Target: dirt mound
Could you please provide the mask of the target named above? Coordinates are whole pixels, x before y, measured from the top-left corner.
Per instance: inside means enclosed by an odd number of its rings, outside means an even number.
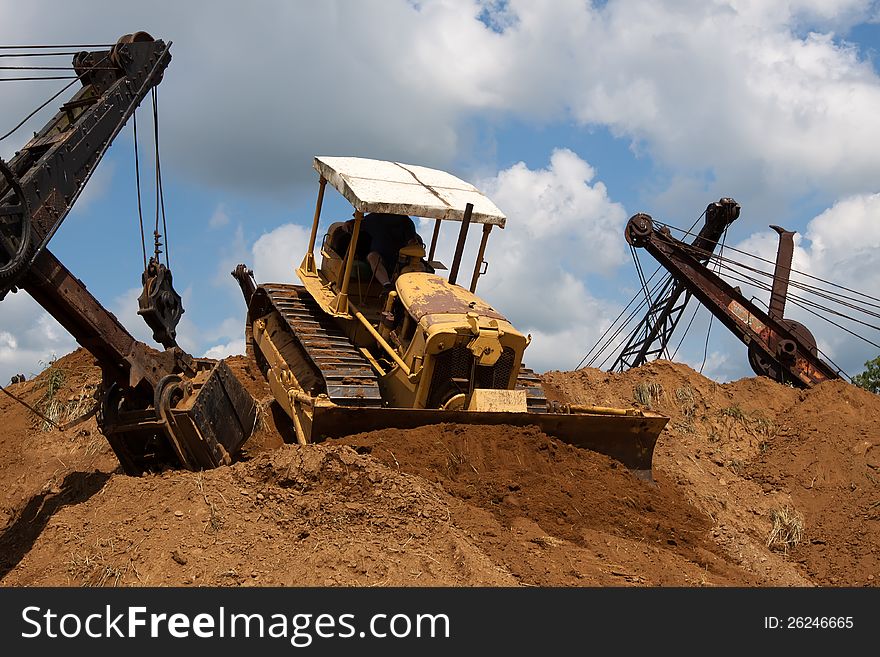
[[[3,581],[9,585],[176,585],[257,585],[460,584],[501,585],[513,582],[451,525],[446,502],[417,478],[398,473],[345,447],[316,445],[304,449],[287,446],[248,462],[203,473],[175,472],[143,477],[112,476],[99,494],[56,512],[22,561]]]
[[[65,431],[58,431],[11,397],[0,393],[0,414],[4,428],[0,435],[0,511],[0,526],[9,524],[26,504],[40,506],[46,497],[59,494],[63,488],[77,485],[71,482],[89,472],[111,473],[119,466],[107,442],[98,430],[93,416]],[[96,405],[95,395],[102,375],[90,354],[81,349],[50,364],[34,379],[5,387],[9,391],[60,425],[89,413]]]
[[[549,397],[573,402],[648,407],[669,415],[672,419],[658,441],[653,468],[673,480],[686,499],[714,518],[713,537],[735,563],[773,584],[877,585],[880,550],[880,471],[880,397],[843,382],[827,382],[805,392],[758,377],[719,385],[683,365],[657,361],[619,375],[593,370],[548,373],[544,378]],[[767,545],[781,512],[791,513],[794,523],[802,523],[802,535],[798,543]]]
[[[593,370],[548,373],[542,378],[549,398],[570,403],[650,408],[671,416],[654,454],[654,483],[641,481],[609,458],[557,442],[534,428],[443,425],[366,433],[304,448],[291,445],[290,426],[255,365],[243,356],[228,360],[233,371],[259,403],[259,427],[235,465],[201,473],[173,472],[137,477],[124,476],[92,416],[64,432],[47,425],[8,396],[0,395],[2,461],[0,465],[0,583],[7,585],[682,585],[750,586],[759,585],[876,585],[880,575],[880,397],[836,381],[803,392],[756,377],[720,385],[681,365],[659,361],[619,375]],[[33,380],[9,386],[9,391],[61,424],[91,410],[101,374],[89,355],[80,350],[54,363]]]
[[[561,443],[532,427],[440,425],[411,430],[386,430],[356,435],[341,441],[387,464],[437,484],[441,490],[464,503],[458,506],[454,519],[459,526],[475,526],[488,511],[505,534],[517,526],[528,526],[540,533],[531,540],[539,545],[570,545],[589,551],[600,565],[605,561],[605,573],[569,571],[566,584],[616,571],[631,574],[643,583],[680,585],[702,583],[753,584],[753,580],[738,569],[731,569],[708,538],[711,519],[685,501],[675,487],[662,476],[655,484],[640,480],[610,458]],[[530,583],[553,585],[564,583],[555,578],[543,579],[514,562],[507,564],[519,578]],[[660,564],[679,561],[692,566],[672,573]]]
[[[780,428],[768,443],[762,457],[747,468],[748,475],[767,486],[786,490],[791,496],[794,505],[804,516],[805,540],[791,552],[791,558],[801,563],[811,578],[823,585],[875,585],[880,577],[880,405],[878,396],[842,382],[827,382],[800,394],[798,402],[780,416]]]

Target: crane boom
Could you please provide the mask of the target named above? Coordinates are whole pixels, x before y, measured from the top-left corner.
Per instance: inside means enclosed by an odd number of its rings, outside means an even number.
[[[666,350],[669,341],[691,297],[691,293],[684,284],[672,276],[666,280],[658,295],[620,353],[609,371],[622,371],[639,366],[652,359],[660,357]],[[705,265],[727,227],[739,216],[740,206],[731,198],[722,198],[708,205],[705,212],[705,223],[691,245],[705,254],[697,257]]]
[[[175,345],[160,352],[136,340],[125,328],[46,247],[114,139],[145,95],[160,82],[170,59],[169,46],[142,31],[122,36],[111,50],[76,53],[72,63],[82,85],[59,111],[8,163],[0,162],[0,300],[11,291],[25,290],[95,356],[102,369],[104,394],[98,421],[127,474],[135,474],[169,465],[196,470],[228,463],[253,430],[255,403],[224,363],[194,358]],[[145,289],[153,283],[145,279]]]
[[[655,229],[651,216],[640,213],[630,218],[625,229],[625,239],[634,247],[644,248],[704,305],[721,322],[748,346],[750,363],[756,373],[770,376],[782,382],[789,382],[802,387],[809,387],[826,380],[839,378],[837,372],[817,356],[815,341],[804,326],[776,315],[780,302],[777,295],[773,313],[767,314],[705,265],[698,257],[693,246],[685,244],[672,237],[668,228]],[[785,294],[777,288],[777,294]]]

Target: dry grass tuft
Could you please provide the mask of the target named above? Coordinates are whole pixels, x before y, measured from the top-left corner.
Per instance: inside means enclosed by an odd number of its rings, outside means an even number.
[[[799,544],[803,537],[804,527],[804,518],[801,513],[789,505],[771,509],[770,516],[772,527],[767,542],[767,547],[771,549],[781,549],[785,553]]]
[[[103,554],[99,553],[91,554],[75,554],[71,555],[68,565],[68,574],[73,579],[73,583],[85,587],[103,587],[108,586],[115,587],[120,586],[124,577],[128,572],[131,566],[117,566],[108,562]]]
[[[271,425],[268,418],[271,412],[270,408],[275,399],[271,396],[258,400],[256,407],[254,433],[264,430],[270,430]]]
[[[653,409],[655,404],[660,401],[664,392],[661,384],[654,382],[642,382],[635,386],[633,390],[634,397],[636,401],[651,410]]]
[[[747,415],[738,405],[734,405],[729,407],[721,409],[721,414],[726,417],[730,417],[744,424],[745,424],[748,419]]]

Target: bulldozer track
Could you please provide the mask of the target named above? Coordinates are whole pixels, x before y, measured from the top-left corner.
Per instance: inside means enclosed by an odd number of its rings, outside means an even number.
[[[532,370],[521,366],[517,379],[516,389],[522,389],[526,390],[526,394],[527,408],[528,412],[541,413],[547,412],[548,408],[547,401],[540,377]]]
[[[309,297],[301,286],[278,284],[263,284],[258,289],[264,291],[272,309],[284,319],[294,340],[281,350],[282,356],[290,363],[302,355],[306,357],[323,381],[323,392],[336,404],[347,406],[381,407],[383,403],[376,375],[369,363],[350,342],[343,332],[326,316],[315,301]],[[300,354],[292,353],[298,346]]]

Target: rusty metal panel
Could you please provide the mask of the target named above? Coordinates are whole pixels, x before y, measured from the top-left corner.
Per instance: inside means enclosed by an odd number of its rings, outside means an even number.
[[[396,288],[402,303],[417,322],[426,316],[438,314],[454,314],[465,315],[469,312],[473,312],[482,317],[507,321],[503,315],[474,294],[460,287],[454,287],[441,277],[430,274],[418,273],[420,274],[403,274],[397,279]]]
[[[173,409],[172,414],[179,431],[179,437],[186,446],[199,470],[231,463],[231,458],[239,451],[241,446],[253,432],[256,415],[256,407],[253,399],[232,373],[225,361],[220,361],[212,370],[206,380],[191,399],[179,408]]]
[[[791,321],[772,317],[745,298],[739,291],[713,272],[690,253],[687,246],[672,237],[667,229],[654,230],[652,217],[639,213],[630,218],[625,231],[625,237],[632,246],[644,248],[712,312],[715,317],[748,346],[750,363],[756,373],[763,374],[804,387],[839,378],[837,372],[815,355],[815,345],[805,328],[796,332]]]

